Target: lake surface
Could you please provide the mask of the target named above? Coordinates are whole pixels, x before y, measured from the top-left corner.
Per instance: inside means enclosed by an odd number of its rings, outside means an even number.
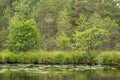
[[[120,69],[108,67],[96,66],[83,66],[63,65],[60,66],[56,65],[52,66],[48,65],[0,65],[0,80],[120,80]]]

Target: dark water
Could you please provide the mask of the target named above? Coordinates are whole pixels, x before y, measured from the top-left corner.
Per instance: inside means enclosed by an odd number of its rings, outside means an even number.
[[[71,66],[53,66],[37,65],[11,65],[13,66],[9,65],[1,65],[0,68],[0,80],[120,80],[120,70],[115,68],[106,67],[96,66],[75,66],[77,67]]]

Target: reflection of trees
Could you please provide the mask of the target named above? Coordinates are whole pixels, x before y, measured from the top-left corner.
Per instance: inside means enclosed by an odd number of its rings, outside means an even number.
[[[29,72],[21,71],[13,71],[15,72],[5,71],[4,73],[0,73],[0,80],[119,80],[120,76],[119,78],[120,71],[118,70],[89,70],[87,71],[77,71],[73,72],[61,73],[48,73],[42,74]]]
[[[7,71],[5,72],[0,74],[0,80],[88,80],[84,78],[86,78],[86,75],[83,73],[63,73],[51,74],[53,73],[45,74],[41,74],[31,73],[22,71],[16,72],[18,71],[14,72]]]
[[[91,76],[88,76],[88,80],[119,80],[120,78],[119,73],[120,75],[120,71],[119,70],[115,70],[108,69],[104,70],[96,70],[90,73],[93,73],[89,75]]]

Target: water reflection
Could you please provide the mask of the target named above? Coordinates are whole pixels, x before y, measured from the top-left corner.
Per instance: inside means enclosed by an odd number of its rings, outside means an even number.
[[[30,71],[20,70],[12,71],[10,67],[9,70],[7,67],[7,70],[1,73],[0,74],[0,80],[120,80],[120,70],[118,69],[113,70],[115,69],[105,69],[91,70],[87,70],[83,71],[79,70],[77,71],[73,70],[64,72],[59,70],[60,71],[52,70],[47,73],[44,73],[44,70],[43,73],[36,72],[32,71],[28,72]]]

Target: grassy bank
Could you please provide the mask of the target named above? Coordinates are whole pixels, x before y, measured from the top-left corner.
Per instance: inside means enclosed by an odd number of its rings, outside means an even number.
[[[116,66],[120,66],[120,52],[112,51],[108,51],[110,52],[104,52],[99,55],[98,55],[96,59],[97,59],[97,63],[103,65],[107,65]]]
[[[80,52],[82,53],[78,52],[80,53],[73,52],[69,52],[55,51],[48,51],[50,52],[44,51],[34,51],[23,53],[15,53],[17,54],[12,53],[7,50],[3,50],[5,51],[1,51],[0,54],[0,63],[3,64],[8,63],[12,64],[19,63],[25,64],[23,63],[30,64],[52,64],[50,65],[59,64],[74,64],[79,65],[77,64],[92,65],[98,64],[105,65],[116,66],[120,66],[120,52],[114,52],[116,51],[108,52],[104,52],[100,54],[97,54],[93,52],[94,53],[88,54],[84,53]]]

